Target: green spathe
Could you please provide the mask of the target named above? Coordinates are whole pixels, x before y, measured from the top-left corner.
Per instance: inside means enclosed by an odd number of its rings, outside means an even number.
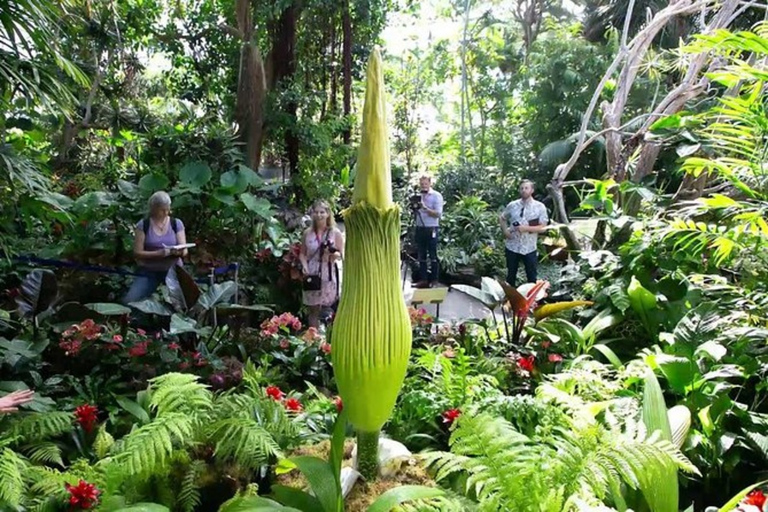
[[[399,262],[400,242],[399,237],[400,211],[396,206],[384,211],[367,204],[358,204],[349,209],[345,216],[347,236],[343,288],[337,315],[334,321],[332,336],[332,356],[337,384],[351,423],[358,429],[368,432],[378,431],[389,418],[404,379],[410,354],[412,337],[410,321],[401,291],[399,277]]]

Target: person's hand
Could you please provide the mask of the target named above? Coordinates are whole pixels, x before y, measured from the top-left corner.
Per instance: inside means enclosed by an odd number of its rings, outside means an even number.
[[[504,232],[504,234],[505,238],[510,239],[511,239],[512,235],[512,230],[510,229],[506,229]]]
[[[172,249],[170,250],[170,254],[171,256],[175,256],[177,257],[182,255],[183,251],[182,249]]]
[[[18,411],[18,406],[26,404],[33,400],[34,394],[34,390],[18,390],[20,391],[15,391],[5,396],[0,398],[0,413],[8,413]]]

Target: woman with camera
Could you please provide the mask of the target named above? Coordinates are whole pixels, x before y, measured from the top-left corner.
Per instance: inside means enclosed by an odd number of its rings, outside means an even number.
[[[308,324],[312,327],[318,327],[321,309],[333,307],[339,298],[339,279],[337,262],[343,258],[344,244],[344,237],[340,230],[336,228],[334,217],[329,204],[319,199],[313,205],[311,210],[312,226],[305,231],[302,238],[301,252],[299,257],[304,274],[303,288],[303,302],[308,308]]]

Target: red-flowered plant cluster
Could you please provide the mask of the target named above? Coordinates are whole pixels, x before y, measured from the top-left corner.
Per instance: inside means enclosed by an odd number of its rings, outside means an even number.
[[[77,423],[82,427],[84,431],[88,433],[92,432],[98,421],[98,410],[95,406],[88,404],[78,406],[75,410],[75,418]]]
[[[98,498],[101,493],[94,485],[80,479],[78,485],[74,486],[70,484],[65,484],[65,488],[70,495],[69,501],[70,509],[77,510],[93,509],[98,503]]]
[[[442,413],[443,422],[448,425],[452,425],[456,419],[458,419],[461,415],[461,410],[457,408],[453,408],[447,410]]]
[[[104,326],[97,324],[91,319],[87,319],[79,324],[75,324],[63,332],[58,346],[62,348],[67,356],[74,356],[78,355],[86,342],[91,342],[99,339],[105,329]]]
[[[748,494],[741,502],[738,510],[742,511],[752,510],[745,507],[754,507],[761,512],[765,510],[766,504],[768,500],[768,496],[760,489],[755,489]]]
[[[269,386],[264,390],[267,396],[278,402],[282,402],[287,411],[299,413],[303,410],[301,402],[297,399],[292,397],[285,399],[285,394],[278,386]]]
[[[409,307],[409,314],[411,322],[412,327],[427,327],[432,325],[435,319],[429,314],[428,314],[424,308]]]
[[[301,251],[301,243],[298,242],[291,245],[290,249],[283,254],[278,268],[283,278],[292,281],[300,281],[302,278],[302,274],[299,256]]]
[[[286,312],[278,316],[274,316],[261,324],[261,336],[273,336],[278,334],[278,332],[291,333],[292,331],[296,332],[301,329],[302,325],[300,320],[289,312]]]

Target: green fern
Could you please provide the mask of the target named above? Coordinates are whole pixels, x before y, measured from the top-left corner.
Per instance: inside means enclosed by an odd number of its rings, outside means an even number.
[[[16,507],[20,505],[24,489],[24,483],[22,475],[26,465],[24,461],[13,451],[5,447],[0,454],[0,504]]]
[[[280,448],[271,435],[252,418],[229,418],[217,422],[212,425],[209,432],[209,438],[215,441],[215,453],[217,457],[231,459],[242,467],[254,469],[267,462],[273,456],[277,457],[281,456]]]
[[[199,485],[198,481],[205,468],[205,462],[197,460],[191,463],[187,469],[181,481],[180,489],[177,498],[177,506],[184,512],[192,512],[200,505],[201,501]]]
[[[46,464],[56,464],[62,467],[64,466],[61,449],[56,443],[46,441],[48,442],[40,442],[27,446],[21,447],[20,451],[26,455],[32,462]]]
[[[466,492],[477,499],[481,510],[505,510],[506,505],[513,503],[519,512],[570,511],[576,500],[595,501],[620,500],[623,486],[633,489],[645,487],[670,467],[696,472],[695,468],[672,443],[654,437],[646,438],[641,428],[629,436],[617,430],[610,430],[596,422],[580,427],[557,427],[545,438],[530,438],[519,433],[505,420],[483,414],[476,416],[462,415],[450,441],[451,453],[426,454],[425,459],[436,471],[435,479],[441,481],[457,473],[466,474]]]
[[[10,421],[7,427],[3,429],[0,439],[16,439],[10,445],[28,444],[58,436],[64,433],[70,432],[73,428],[73,417],[71,413],[65,412],[48,412],[40,413],[20,414]]]
[[[105,458],[115,442],[113,436],[108,433],[106,429],[106,425],[102,424],[99,428],[93,443],[93,449],[99,459]]]
[[[208,410],[212,404],[212,394],[207,387],[199,382],[199,377],[190,374],[170,373],[150,380],[151,397],[150,402],[152,409],[157,411],[158,416],[175,413],[198,413],[202,410]]]
[[[160,473],[174,449],[174,445],[182,445],[190,440],[193,434],[193,418],[185,414],[177,413],[167,413],[160,416],[150,423],[135,430],[114,444],[112,451],[113,457],[110,464],[119,467],[126,477],[133,476],[148,476],[154,473]]]

